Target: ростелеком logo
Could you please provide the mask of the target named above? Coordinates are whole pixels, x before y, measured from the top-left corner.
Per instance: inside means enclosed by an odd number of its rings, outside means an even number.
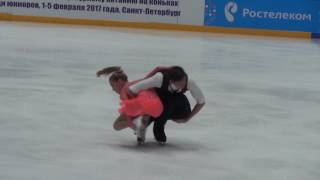
[[[234,14],[236,13],[238,9],[238,5],[234,2],[230,2],[226,4],[225,9],[225,16],[227,20],[227,21],[232,22],[234,22],[235,18],[234,19]]]

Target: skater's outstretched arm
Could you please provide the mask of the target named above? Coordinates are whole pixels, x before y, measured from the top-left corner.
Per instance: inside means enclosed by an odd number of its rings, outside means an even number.
[[[174,122],[181,123],[185,123],[192,119],[195,115],[199,113],[202,108],[204,107],[205,103],[201,104],[196,104],[192,110],[189,116],[183,119],[173,119]]]
[[[205,104],[205,98],[202,91],[201,90],[198,86],[194,81],[190,79],[188,85],[188,89],[189,89],[192,96],[196,101],[196,105],[193,108],[191,112],[186,118],[180,119],[174,119],[175,122],[180,123],[185,123],[192,119],[195,115],[199,113],[204,106]]]

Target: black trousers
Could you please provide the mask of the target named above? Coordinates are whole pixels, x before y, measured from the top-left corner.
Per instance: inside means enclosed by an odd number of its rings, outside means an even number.
[[[163,103],[164,109],[161,115],[157,118],[151,118],[150,124],[153,120],[154,124],[153,129],[154,136],[156,140],[162,142],[166,142],[165,125],[169,119],[181,119],[185,118],[189,116],[191,112],[191,109],[189,101],[186,96],[182,93],[174,93],[157,91],[157,93]]]

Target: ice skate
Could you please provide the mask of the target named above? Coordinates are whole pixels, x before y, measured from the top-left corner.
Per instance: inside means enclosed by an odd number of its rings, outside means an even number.
[[[145,140],[146,133],[146,129],[148,122],[149,117],[145,116],[144,117],[138,118],[133,121],[133,122],[135,129],[135,133],[137,137],[137,141],[138,145],[140,145],[144,144]]]

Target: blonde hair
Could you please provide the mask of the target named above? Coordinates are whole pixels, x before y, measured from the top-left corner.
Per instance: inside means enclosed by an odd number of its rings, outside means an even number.
[[[109,80],[109,82],[115,82],[120,80],[127,81],[128,81],[128,77],[127,76],[123,71],[120,66],[112,66],[105,68],[99,72],[99,75],[103,75],[102,74],[106,75],[110,75]]]

